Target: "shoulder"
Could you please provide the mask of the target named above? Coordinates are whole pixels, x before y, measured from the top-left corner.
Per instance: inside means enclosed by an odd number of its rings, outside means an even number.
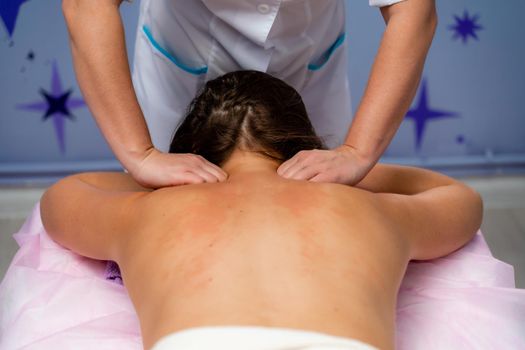
[[[376,193],[366,190],[357,187],[333,183],[326,183],[323,187],[323,191],[330,194],[330,196],[342,201],[359,203],[363,206],[367,206],[369,210],[373,207],[381,206],[385,204],[383,204],[380,196]]]
[[[203,186],[207,184],[192,184],[188,185],[173,186],[160,188],[148,193],[141,193],[141,195],[135,197],[128,207],[129,211],[128,216],[134,220],[136,225],[143,225],[149,223],[153,223],[156,218],[167,214],[174,215],[178,213],[184,213],[185,208],[189,208],[196,204],[205,205],[203,204],[212,201],[216,201],[217,197],[214,190],[210,190],[211,186]]]
[[[335,201],[341,209],[349,214],[357,211],[364,220],[381,224],[388,225],[391,229],[396,228],[402,225],[402,221],[398,219],[406,215],[409,207],[410,197],[406,196],[388,193],[377,193],[351,186],[336,184],[327,184],[322,191]]]
[[[358,210],[364,220],[368,220],[372,224],[382,226],[393,232],[397,232],[399,236],[406,240],[410,239],[407,233],[408,228],[407,223],[413,214],[413,200],[412,196],[390,193],[376,193],[350,186],[345,186],[345,188],[336,189],[338,195],[348,210]]]

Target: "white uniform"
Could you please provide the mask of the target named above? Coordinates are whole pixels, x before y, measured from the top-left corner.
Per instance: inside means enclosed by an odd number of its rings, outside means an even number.
[[[177,127],[183,118],[190,102],[205,82],[227,72],[244,69],[252,69],[269,73],[287,82],[301,93],[314,128],[330,147],[335,147],[343,142],[351,122],[351,110],[347,66],[347,49],[345,29],[345,4],[344,0],[232,0],[142,0],[136,41],[133,77],[133,83],[155,147],[162,151],[167,151]],[[402,0],[369,0],[370,6],[385,6]]]

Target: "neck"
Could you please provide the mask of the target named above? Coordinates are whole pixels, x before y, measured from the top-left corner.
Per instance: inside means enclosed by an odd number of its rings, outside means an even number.
[[[251,177],[255,175],[261,175],[278,177],[277,169],[281,163],[280,161],[273,159],[252,151],[246,151],[237,149],[231,154],[230,158],[220,167],[228,174],[228,180],[244,177],[242,176],[247,175]]]

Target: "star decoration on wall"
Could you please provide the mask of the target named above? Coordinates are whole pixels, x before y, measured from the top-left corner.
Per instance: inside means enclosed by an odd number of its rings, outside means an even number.
[[[437,119],[449,117],[456,117],[457,113],[429,108],[429,104],[426,79],[423,79],[422,84],[420,89],[418,105],[414,108],[408,111],[405,117],[413,120],[415,124],[415,128],[416,148],[418,151],[420,149],[426,124],[429,120],[433,119]]]
[[[54,124],[55,132],[61,153],[65,153],[65,140],[64,125],[65,117],[74,121],[74,117],[70,110],[85,106],[84,99],[71,97],[72,89],[63,90],[56,62],[53,62],[51,84],[51,88],[49,92],[44,89],[40,89],[40,93],[44,99],[44,101],[33,102],[19,105],[16,108],[24,110],[44,112],[42,117],[43,121],[50,119],[52,119]]]
[[[15,26],[19,11],[22,4],[28,0],[0,0],[0,16],[6,28],[10,38],[11,38],[14,31]]]
[[[454,25],[450,25],[449,29],[454,31],[453,40],[461,36],[463,44],[466,44],[470,36],[478,41],[479,39],[476,33],[477,30],[485,29],[477,23],[479,16],[477,15],[470,17],[466,9],[465,8],[462,19],[456,15],[453,16],[456,22]]]

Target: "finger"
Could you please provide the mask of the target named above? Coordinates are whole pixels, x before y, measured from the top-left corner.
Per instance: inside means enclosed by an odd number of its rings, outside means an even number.
[[[208,182],[216,182],[223,181],[227,179],[227,175],[222,169],[218,167],[214,164],[204,159],[203,158],[203,162],[195,169],[199,169],[199,174],[204,177],[207,181]],[[209,178],[209,176],[213,176],[213,180]]]
[[[278,174],[282,176],[286,177],[288,172],[290,168],[300,160],[299,153],[296,153],[293,157],[282,163],[277,170]]]
[[[227,179],[228,175],[223,169],[212,163],[207,161],[205,164],[204,169],[215,176],[216,177],[218,181],[223,181]]]
[[[277,169],[277,173],[281,176],[285,176],[286,173],[290,167],[293,164],[298,160],[294,157],[291,158],[281,164]]]
[[[187,172],[180,173],[175,177],[173,183],[172,181],[172,185],[196,184],[205,182],[205,180],[200,176],[190,171],[185,171]]]
[[[282,177],[291,179],[296,173],[300,171],[306,166],[303,162],[298,161],[291,166],[281,175]]]
[[[209,161],[205,158],[201,156],[198,157],[203,161],[203,166],[205,170],[211,173],[216,177],[218,181],[223,181],[227,179],[228,175],[224,170],[217,165]]]
[[[201,167],[196,167],[192,169],[191,168],[191,172],[200,176],[206,182],[211,183],[215,183],[219,181],[219,178],[213,173],[209,171],[209,167],[203,167],[205,166]]]
[[[322,172],[318,164],[311,164],[303,167],[294,173],[290,178],[290,179],[301,180],[308,180]]]
[[[281,176],[285,177],[286,178],[291,178],[296,172],[301,170],[303,168],[309,164],[309,160],[304,158],[304,156],[299,157],[295,155],[295,160],[282,172]]]
[[[284,172],[282,176],[286,178],[291,178],[302,179],[302,177],[298,178],[294,177],[300,172],[303,171],[305,167],[310,167],[308,166],[316,165],[320,162],[318,158],[314,158],[312,153],[310,153],[305,156],[303,155],[300,160],[299,160],[287,169],[285,173]]]

